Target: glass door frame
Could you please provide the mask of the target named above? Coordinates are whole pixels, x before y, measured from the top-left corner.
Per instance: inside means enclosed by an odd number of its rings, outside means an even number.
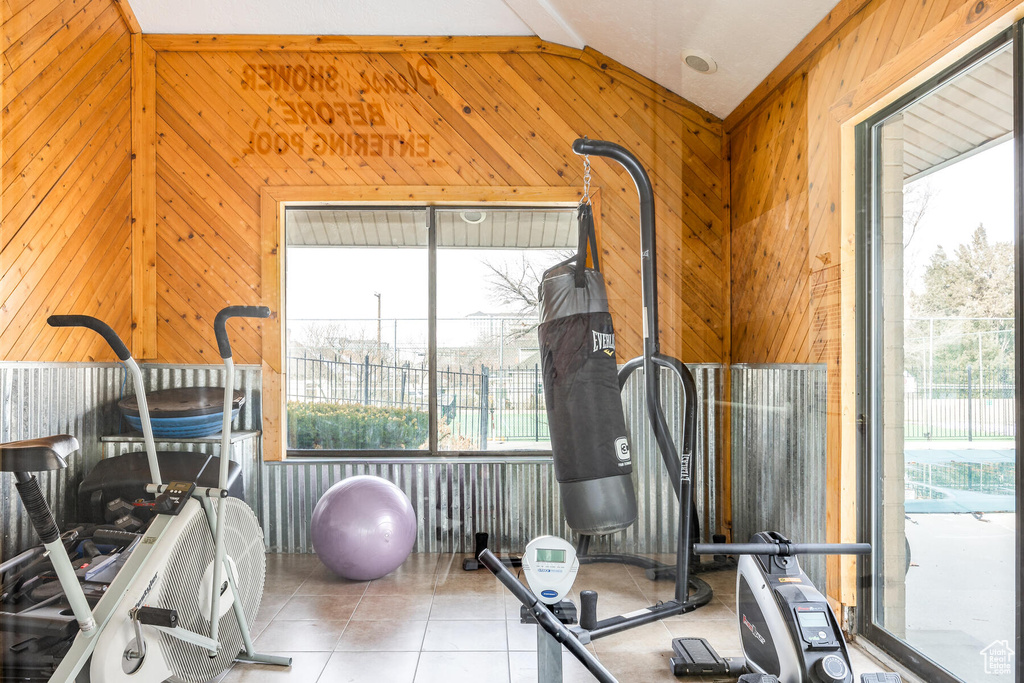
[[[1013,81],[1015,241],[1015,385],[1020,388],[1024,379],[1024,265],[1021,260],[1024,235],[1024,69],[1024,24],[1022,20],[856,126],[854,133],[856,150],[855,186],[856,208],[856,391],[858,491],[858,533],[860,540],[875,543],[878,494],[881,482],[877,459],[883,451],[882,430],[872,417],[882,415],[881,389],[882,381],[882,296],[877,294],[882,278],[882,253],[880,240],[881,206],[877,193],[881,186],[880,137],[874,133],[887,120],[1011,42],[1013,46]],[[945,683],[960,680],[940,665],[875,623],[875,605],[878,595],[874,589],[875,555],[858,558],[858,604],[856,624],[859,633],[923,679]],[[1016,467],[1016,555],[1015,669],[1018,681],[1022,679],[1022,595],[1021,540],[1024,518],[1019,502],[1024,491],[1024,468]],[[1017,454],[1021,452],[1020,425],[1024,425],[1024,404],[1017,390],[1015,444]]]

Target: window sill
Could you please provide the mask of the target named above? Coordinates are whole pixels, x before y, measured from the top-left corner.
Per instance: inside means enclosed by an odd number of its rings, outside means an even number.
[[[431,455],[425,452],[379,451],[323,451],[314,455],[307,451],[289,451],[286,460],[266,463],[271,466],[293,464],[326,464],[334,462],[378,464],[482,464],[504,463],[543,464],[552,462],[552,455],[550,451],[531,452],[514,451],[496,452],[447,453],[440,455]]]

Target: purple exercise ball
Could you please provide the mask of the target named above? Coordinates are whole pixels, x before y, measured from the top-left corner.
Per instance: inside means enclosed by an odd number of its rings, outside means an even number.
[[[417,524],[414,510],[408,498],[400,488],[391,482],[377,476],[359,475],[342,480],[328,489],[315,506],[311,523],[311,536],[314,550],[323,564],[341,577],[352,580],[372,580],[385,576],[403,563],[410,553],[416,540]]]

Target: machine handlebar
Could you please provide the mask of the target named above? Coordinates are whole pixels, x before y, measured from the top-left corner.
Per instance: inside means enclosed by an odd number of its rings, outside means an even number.
[[[808,555],[866,555],[871,553],[871,545],[867,543],[812,543],[808,544],[794,543],[714,543],[710,544],[695,544],[693,548],[695,553],[701,555],[770,555],[787,556],[803,554]]]
[[[229,306],[218,312],[214,322],[215,334],[221,358],[226,359],[231,357],[230,341],[226,329],[226,324],[229,318],[236,317],[259,318],[269,318],[271,314],[270,309],[265,306]]]
[[[565,627],[537,597],[530,589],[519,581],[489,549],[483,549],[478,558],[519,601],[529,609],[542,628],[557,641],[562,644],[602,683],[618,683],[615,678],[569,629]]]
[[[92,330],[102,336],[120,360],[124,361],[129,359],[131,355],[127,347],[117,334],[110,326],[94,317],[83,315],[51,315],[46,322],[52,327],[82,327]]]

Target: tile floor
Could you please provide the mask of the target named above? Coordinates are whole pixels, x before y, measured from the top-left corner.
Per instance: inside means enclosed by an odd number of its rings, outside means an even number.
[[[292,655],[291,669],[237,664],[223,676],[222,683],[253,683],[299,681],[306,683],[457,683],[461,682],[516,683],[536,681],[536,626],[519,624],[519,604],[487,570],[464,572],[461,567],[463,555],[414,554],[393,574],[373,582],[352,582],[335,577],[314,555],[273,555],[267,555],[267,581],[261,609],[253,628],[257,650]],[[622,683],[689,680],[673,678],[668,669],[671,637],[693,635],[705,636],[723,656],[740,654],[733,607],[735,573],[724,572],[701,575],[716,591],[712,603],[688,615],[678,616],[596,641],[589,647]],[[640,569],[612,564],[582,566],[575,587],[599,591],[599,619],[672,598],[672,584],[648,581]],[[565,682],[592,681],[592,677],[569,655],[565,654]],[[860,671],[882,670],[866,653],[852,652],[858,680]]]

